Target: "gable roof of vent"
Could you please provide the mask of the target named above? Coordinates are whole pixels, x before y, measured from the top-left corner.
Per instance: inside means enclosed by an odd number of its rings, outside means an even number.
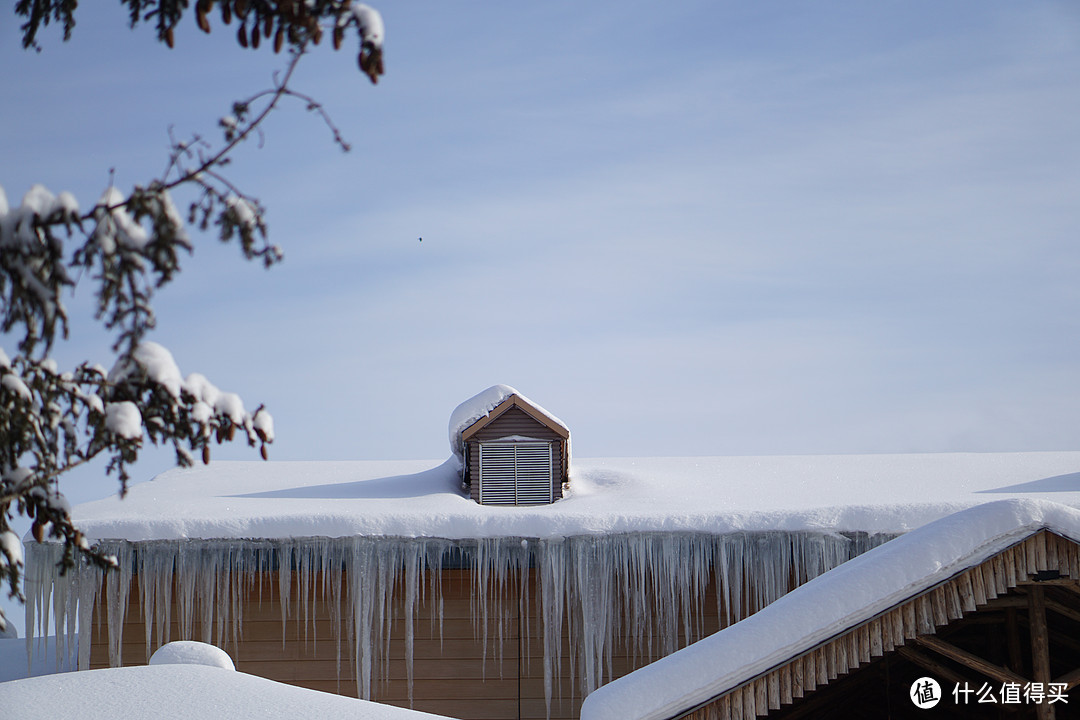
[[[451,450],[456,457],[462,459],[464,442],[470,437],[512,407],[517,407],[567,440],[570,434],[568,427],[561,420],[508,385],[499,384],[488,388],[460,404],[451,415],[448,429]]]

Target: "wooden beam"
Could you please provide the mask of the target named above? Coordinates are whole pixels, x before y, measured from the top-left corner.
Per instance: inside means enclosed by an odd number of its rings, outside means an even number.
[[[1078,592],[1078,581],[1070,578],[1060,577],[1043,580],[1035,580],[1037,579],[1024,580],[1018,583],[1017,587],[1029,588],[1035,586],[1041,586],[1045,587],[1049,586],[1067,588]]]
[[[1056,613],[1076,622],[1080,622],[1080,612],[1050,598],[1044,596],[1045,608],[1051,610]]]
[[[1060,632],[1055,632],[1051,638],[1054,646],[1059,646],[1075,653],[1080,654],[1080,639],[1072,637],[1073,636]],[[1057,658],[1057,652],[1053,656]]]
[[[1015,577],[1013,577],[1015,569],[1013,560],[1006,562],[1006,556],[1012,557],[1008,550],[992,557],[992,564],[994,571],[995,586],[998,595],[1004,595],[1008,594],[1010,588],[1015,586]],[[1013,573],[1009,570],[1011,566]]]
[[[986,590],[982,571],[978,566],[966,572],[971,579],[974,597],[977,607],[986,605],[989,600]]]
[[[957,684],[970,683],[971,679],[956,672],[950,667],[920,652],[909,646],[904,646],[896,649],[902,657],[936,676]]]
[[[1060,587],[1075,594],[1080,594],[1080,580],[1069,580],[1071,581],[1059,583],[1057,587]]]
[[[957,647],[935,636],[920,636],[915,641],[925,647],[1000,682],[1008,682],[1024,684],[1028,682],[1025,678],[1007,669],[994,664],[967,651]]]
[[[793,702],[794,682],[792,667],[793,663],[789,662],[780,669],[779,676],[780,705],[789,705]]]
[[[799,657],[788,663],[791,671],[791,693],[793,699],[801,698],[805,692],[806,685],[804,679],[805,658]]]
[[[973,614],[964,618],[962,622],[965,627],[984,625],[1001,625],[1003,622],[1003,612],[984,610],[976,614]]]
[[[1044,685],[1052,681],[1050,666],[1048,633],[1046,621],[1046,605],[1044,595],[1044,588],[1038,585],[1033,585],[1029,591],[1029,623],[1031,636],[1033,681]],[[1036,717],[1040,720],[1055,720],[1055,709],[1051,703],[1037,703],[1036,708]]]
[[[730,720],[742,720],[743,714],[743,696],[741,688],[729,692],[727,696],[729,700],[729,716]]]
[[[774,672],[769,672],[765,679],[767,698],[767,708],[770,710],[778,710],[781,705],[781,694],[780,685],[781,681],[780,673]]]
[[[1018,673],[1022,673],[1024,668],[1020,641],[1018,615],[1016,608],[1011,607],[1006,609],[1006,626],[1008,655],[1009,659],[1008,663],[1008,667],[1012,670]]]
[[[1037,570],[1050,569],[1050,565],[1048,561],[1047,540],[1047,535],[1045,530],[1039,532],[1032,538],[1034,547],[1033,567],[1029,567],[1029,572]]]
[[[984,609],[993,610],[1011,608],[1027,608],[1028,603],[1026,596],[1007,595],[1001,596],[989,601],[985,604]]]
[[[1054,684],[1066,684],[1065,692],[1067,692],[1080,684],[1080,668],[1077,668],[1056,678],[1053,682]]]

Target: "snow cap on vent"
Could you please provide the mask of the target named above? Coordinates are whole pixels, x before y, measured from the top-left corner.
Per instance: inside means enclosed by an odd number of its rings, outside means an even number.
[[[510,385],[498,384],[488,388],[462,403],[452,412],[449,423],[449,440],[452,453],[460,462],[463,458],[464,452],[462,437],[463,432],[480,420],[486,417],[495,408],[512,396],[516,396],[536,410],[544,414],[548,420],[562,428],[569,436],[569,430],[563,422],[546,410],[527,398]]]

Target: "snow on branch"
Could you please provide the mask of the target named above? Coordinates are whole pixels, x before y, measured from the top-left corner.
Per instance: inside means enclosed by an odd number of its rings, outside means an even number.
[[[119,479],[121,496],[126,492],[129,467],[146,443],[173,446],[180,466],[209,461],[211,444],[233,441],[238,433],[265,458],[274,437],[273,418],[262,404],[251,413],[237,394],[220,390],[198,372],[183,379],[170,351],[147,338],[157,324],[152,305],[157,291],[173,280],[193,247],[188,228],[215,229],[223,242],[236,241],[244,257],[270,267],[283,259],[282,249],[269,242],[264,205],[230,181],[225,172],[233,150],[252,136],[261,137],[263,122],[286,98],[299,101],[331,130],[334,142],[346,152],[349,146],[321,103],[289,86],[298,62],[329,31],[336,51],[351,30],[359,39],[359,67],[374,84],[383,72],[383,21],[376,9],[346,0],[120,0],[129,11],[131,26],[152,22],[159,40],[173,47],[176,26],[191,8],[198,28],[211,33],[217,23],[236,26],[236,40],[241,47],[257,49],[265,41],[277,53],[287,48],[290,57],[270,87],[235,103],[219,123],[223,137],[213,142],[198,135],[179,140],[170,128],[168,162],[162,175],[124,191],[110,178],[98,201],[85,211],[73,195],[34,184],[15,206],[0,185],[0,340],[12,354],[0,351],[0,570],[12,597],[21,597],[22,553],[8,526],[14,512],[32,520],[31,535],[40,542],[50,538],[62,544],[61,571],[83,562],[106,568],[116,565],[116,558],[90,546],[73,523],[57,481],[64,473],[100,457]],[[112,340],[112,370],[90,361],[63,372],[49,355],[57,342],[67,338],[69,319],[62,294],[79,282],[90,285],[96,300],[96,318]],[[72,0],[16,0],[24,47],[38,49],[38,31],[52,22],[62,24],[65,41],[73,33],[77,3]],[[177,206],[172,195],[179,187],[194,191],[185,215]]]
[[[266,458],[268,445],[273,442],[273,419],[263,406],[249,413],[238,394],[221,391],[202,375],[194,373],[184,379],[170,351],[157,343],[142,341],[131,353],[122,354],[109,372],[85,363],[69,372],[61,372],[52,358],[34,359],[18,353],[13,359],[0,349],[0,436],[5,439],[0,448],[0,580],[6,580],[12,596],[18,596],[22,557],[9,548],[8,507],[32,520],[31,534],[39,543],[51,538],[63,544],[63,567],[72,567],[80,555],[85,562],[108,568],[116,560],[91,546],[70,518],[70,508],[58,486],[58,476],[99,456],[107,459],[107,471],[118,475],[123,495],[129,479],[128,466],[137,460],[144,443],[173,446],[179,466],[191,466],[198,455],[208,463],[211,444],[234,440],[237,430]]]
[[[384,24],[381,15],[377,10],[361,3],[353,2],[350,7],[348,19],[342,24],[341,20],[345,15],[339,16],[339,23],[335,28],[335,32],[344,27],[351,21],[355,22],[361,36],[361,49],[358,59],[358,64],[361,70],[368,76],[372,83],[377,83],[378,77],[384,73],[383,60],[383,42],[385,34]]]
[[[334,50],[341,49],[347,27],[355,27],[362,42],[357,64],[374,84],[383,73],[383,40],[385,32],[382,18],[378,11],[364,4],[347,0],[280,0],[274,3],[263,0],[197,0],[194,4],[195,24],[205,33],[212,33],[217,20],[223,26],[236,25],[235,40],[242,48],[258,50],[264,43],[278,54],[285,48],[302,49],[309,44],[318,45],[327,29],[332,33]],[[40,49],[37,39],[38,30],[54,21],[63,23],[65,41],[69,39],[75,26],[74,12],[78,4],[72,0],[20,0],[16,4],[16,14],[27,19],[21,27],[24,47]],[[128,9],[132,28],[143,22],[153,22],[158,39],[172,49],[176,43],[175,29],[189,8],[189,0],[121,0]]]

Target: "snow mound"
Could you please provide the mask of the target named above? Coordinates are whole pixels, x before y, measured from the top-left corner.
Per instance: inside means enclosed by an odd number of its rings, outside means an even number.
[[[150,665],[184,664],[191,665],[201,665],[220,668],[235,671],[235,666],[229,655],[223,650],[207,643],[195,641],[174,641],[164,645],[154,652],[149,661]]]
[[[82,720],[212,720],[223,718],[234,720],[295,720],[299,718],[317,718],[324,720],[438,720],[440,716],[287,685],[239,672],[226,673],[200,665],[156,665],[93,670],[0,683],[0,708],[15,709],[20,720],[55,720],[59,718],[78,718]]]

